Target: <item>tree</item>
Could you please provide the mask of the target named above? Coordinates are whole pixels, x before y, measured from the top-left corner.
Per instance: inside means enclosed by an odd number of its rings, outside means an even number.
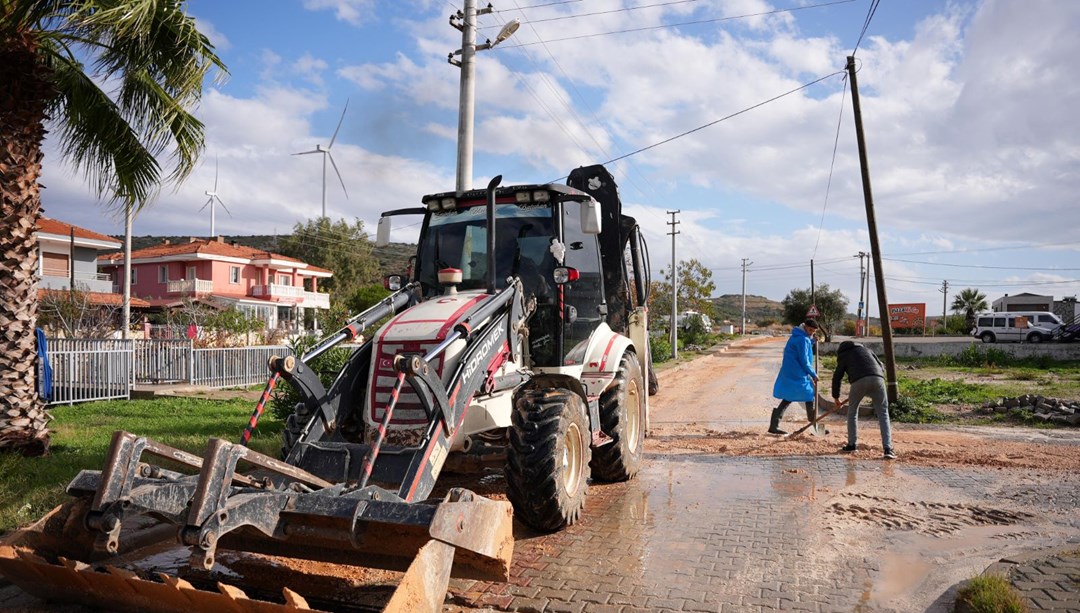
[[[379,268],[377,259],[373,255],[373,245],[367,238],[362,221],[358,219],[351,223],[344,219],[335,222],[324,216],[296,224],[291,235],[282,238],[278,248],[282,254],[302,260],[307,263],[330,270],[334,273],[333,277],[319,283],[320,287],[330,290],[342,300],[346,300],[359,288],[379,281]]]
[[[195,21],[184,12],[182,0],[0,0],[0,170],[0,254],[0,424],[0,449],[17,450],[30,456],[48,451],[47,415],[35,387],[35,328],[37,317],[37,227],[41,206],[39,181],[46,119],[50,121],[63,151],[75,167],[86,175],[94,192],[121,210],[137,210],[152,200],[162,181],[161,154],[168,152],[174,165],[166,180],[179,182],[193,170],[203,146],[203,126],[189,111],[201,96],[204,78],[213,66],[226,73],[207,38],[196,29]]]
[[[679,263],[678,300],[677,308],[681,311],[694,310],[712,316],[712,306],[709,300],[716,288],[711,271],[694,258],[688,261]],[[671,282],[671,270],[670,265],[664,273],[664,281],[653,281],[649,297],[649,310],[653,325],[670,323],[672,286]]]
[[[60,333],[67,338],[105,338],[116,329],[119,304],[95,304],[92,300],[91,294],[82,287],[71,290],[46,290],[41,297],[39,307],[39,325],[49,333]]]
[[[963,313],[965,320],[965,334],[970,332],[974,327],[976,314],[985,311],[989,308],[985,294],[974,288],[965,288],[954,296],[954,300],[951,306],[952,311],[958,313]]]
[[[826,342],[831,340],[833,333],[841,331],[840,327],[847,314],[848,301],[839,290],[830,290],[828,284],[819,284],[812,302],[812,295],[810,289],[794,289],[782,300],[783,310],[783,322],[795,326],[804,321],[811,305],[815,304],[819,313],[816,319],[825,335]]]

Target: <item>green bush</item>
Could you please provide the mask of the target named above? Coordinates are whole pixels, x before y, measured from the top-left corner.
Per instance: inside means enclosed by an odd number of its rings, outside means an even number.
[[[975,613],[1027,613],[1028,609],[1019,595],[1007,579],[999,575],[985,575],[974,578],[958,591],[954,610]]]
[[[911,423],[942,423],[948,418],[925,402],[910,396],[899,395],[896,402],[889,403],[889,412],[891,421]]]
[[[976,344],[971,344],[958,354],[944,360],[947,365],[970,367],[1000,367],[1013,365],[1014,360],[1008,353],[996,348],[985,348]]]
[[[652,336],[650,342],[653,363],[661,363],[670,360],[672,356],[672,347],[668,338],[660,336]]]
[[[350,350],[336,346],[311,361],[308,365],[312,370],[316,372],[323,386],[328,389],[346,364],[351,354]],[[278,384],[270,401],[270,408],[272,415],[283,421],[294,411],[295,405],[301,401],[301,395],[288,383],[283,381]],[[290,343],[290,347],[298,358],[317,345],[321,339],[314,336],[300,336]]]

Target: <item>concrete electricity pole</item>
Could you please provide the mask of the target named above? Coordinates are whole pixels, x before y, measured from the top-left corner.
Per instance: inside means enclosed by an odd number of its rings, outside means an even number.
[[[866,285],[866,271],[864,265],[864,258],[868,255],[864,252],[860,252],[856,255],[860,260],[860,296],[857,311],[857,315],[856,336],[868,336],[868,321],[864,322],[864,313],[865,301],[864,289]]]
[[[943,334],[947,332],[947,303],[948,287],[949,285],[947,280],[943,280],[942,287],[939,291],[943,292],[943,307],[942,330]]]
[[[740,331],[741,335],[745,336],[746,312],[746,277],[747,267],[753,263],[746,258],[742,258],[742,315]]]
[[[682,210],[666,211],[672,217],[672,221],[666,223],[671,226],[671,230],[668,234],[672,237],[672,262],[671,266],[672,274],[672,299],[670,325],[671,330],[670,337],[672,348],[672,358],[676,360],[678,356],[677,345],[677,301],[678,275],[676,255],[676,235],[682,233],[674,229],[680,222],[675,220],[675,215],[679,214]]]
[[[125,213],[124,265],[123,271],[122,312],[122,321],[121,338],[127,340],[130,336],[130,325],[131,279],[132,229],[134,213],[134,204],[127,203]]]
[[[510,37],[520,27],[520,22],[516,19],[509,22],[502,28],[494,41],[488,40],[480,45],[476,45],[477,16],[491,13],[494,9],[491,4],[482,9],[476,9],[476,0],[464,0],[463,9],[452,15],[449,21],[450,25],[462,32],[462,48],[448,55],[448,62],[461,68],[460,85],[458,127],[456,189],[458,193],[471,189],[475,98],[475,53],[481,50],[490,49]],[[455,59],[455,55],[461,55],[460,61]]]

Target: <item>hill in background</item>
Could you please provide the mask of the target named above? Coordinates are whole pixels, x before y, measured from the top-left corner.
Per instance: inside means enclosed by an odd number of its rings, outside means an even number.
[[[748,323],[752,322],[756,324],[764,320],[781,321],[783,314],[783,308],[781,303],[761,296],[746,294],[746,316]],[[742,321],[742,302],[743,298],[741,294],[728,294],[717,297],[711,298],[715,318],[720,321],[727,320],[734,322]]]

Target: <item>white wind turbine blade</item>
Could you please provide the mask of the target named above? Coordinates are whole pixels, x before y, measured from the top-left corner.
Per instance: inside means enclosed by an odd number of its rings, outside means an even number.
[[[214,186],[213,188],[215,195],[217,190],[218,182],[219,161],[217,156],[215,156],[215,173]]]
[[[328,157],[340,182],[347,200],[348,198],[348,194],[342,177],[331,154],[330,154],[328,150],[326,152],[326,157]]]
[[[199,210],[199,212],[205,210],[207,206],[211,205],[213,202],[214,198],[212,195],[204,204]]]
[[[319,148],[317,147],[318,148],[308,151],[299,152],[291,154],[292,155],[296,156],[297,155],[303,155],[319,153],[323,153],[323,150]]]
[[[222,199],[215,194],[214,199],[216,199],[217,203],[221,205],[226,212],[228,213],[231,218],[232,216],[231,212],[225,204]]]
[[[328,150],[332,147],[335,141],[341,126],[343,122],[344,117],[348,107],[349,101],[348,98],[334,133],[329,144],[328,143],[327,150]]]

